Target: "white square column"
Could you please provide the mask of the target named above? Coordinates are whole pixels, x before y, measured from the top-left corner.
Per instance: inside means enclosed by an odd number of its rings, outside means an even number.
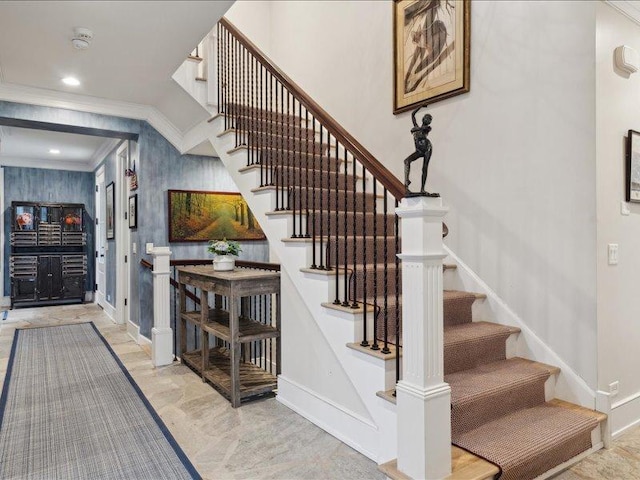
[[[402,378],[396,386],[398,429],[398,470],[414,479],[443,479],[451,473],[451,396],[449,384],[444,383],[443,300],[443,259],[446,255],[443,248],[442,235],[442,221],[448,210],[440,198],[420,197],[404,198],[396,212],[401,219],[402,259]]]
[[[152,330],[152,362],[154,366],[162,366],[171,364],[173,361],[173,331],[170,325],[170,258],[171,252],[169,247],[155,247],[151,252],[153,259],[153,295],[154,317],[154,326]]]

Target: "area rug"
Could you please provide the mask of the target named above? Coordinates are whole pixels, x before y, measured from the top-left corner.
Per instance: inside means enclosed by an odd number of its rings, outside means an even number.
[[[92,323],[16,330],[0,402],[0,479],[121,479],[125,480],[200,479],[198,474],[114,352]]]

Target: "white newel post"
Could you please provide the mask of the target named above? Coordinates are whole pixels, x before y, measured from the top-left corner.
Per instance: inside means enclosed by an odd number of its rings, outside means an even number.
[[[451,401],[450,386],[443,381],[443,260],[445,256],[442,239],[442,221],[449,208],[443,207],[441,198],[412,197],[403,199],[396,212],[401,219],[402,254],[398,254],[402,261],[402,319],[403,323],[402,378],[397,385],[398,451],[398,470],[416,480],[428,479],[432,480],[445,478],[451,471]]]
[[[173,333],[170,323],[170,258],[171,252],[169,247],[154,247],[151,253],[153,257],[153,295],[154,317],[154,326],[152,330],[152,361],[155,367],[172,364],[173,360],[173,353],[172,349],[173,341]]]

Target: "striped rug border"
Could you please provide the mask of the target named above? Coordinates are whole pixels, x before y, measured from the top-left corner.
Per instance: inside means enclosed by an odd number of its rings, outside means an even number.
[[[185,468],[194,480],[200,480],[202,478],[159,416],[115,352],[93,322],[83,322],[66,325],[60,325],[44,326],[40,328],[53,328],[64,326],[83,325],[81,324],[89,323],[118,365],[126,378],[159,428]],[[16,329],[15,331],[3,386],[2,393],[0,397],[0,429],[2,428],[9,387],[19,334],[22,329]]]

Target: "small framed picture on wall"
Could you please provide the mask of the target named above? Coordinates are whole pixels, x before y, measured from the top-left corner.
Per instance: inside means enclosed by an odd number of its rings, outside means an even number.
[[[640,203],[640,132],[629,130],[627,138],[626,159],[626,201]]]
[[[130,229],[137,229],[137,224],[138,204],[137,199],[138,195],[134,194],[129,197],[128,210],[128,220]]]
[[[105,190],[106,194],[106,203],[105,201],[106,209],[106,236],[107,240],[115,239],[115,193],[114,189],[115,185],[113,181],[107,185]]]

